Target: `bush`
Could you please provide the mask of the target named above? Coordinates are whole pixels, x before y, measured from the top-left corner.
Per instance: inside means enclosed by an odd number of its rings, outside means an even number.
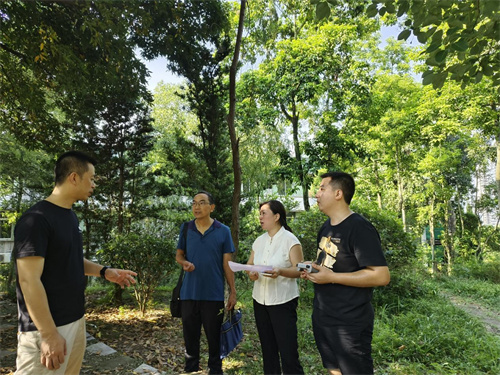
[[[500,261],[496,260],[488,261],[481,261],[475,259],[465,262],[456,262],[453,267],[452,275],[457,277],[470,278],[487,281],[494,283],[500,284]]]
[[[291,219],[289,224],[294,233],[302,244],[303,251],[305,260],[315,260],[317,255],[317,235],[319,230],[328,217],[320,211],[317,206],[314,206],[308,211],[299,212],[295,217]]]
[[[403,227],[401,222],[393,213],[385,211],[380,211],[376,205],[365,202],[357,201],[353,203],[353,210],[359,213],[371,222],[379,232],[381,239],[382,247],[384,250],[386,258],[391,269],[398,268],[407,265],[412,264],[416,258],[417,249],[411,234],[404,232]]]
[[[135,227],[133,232],[126,234],[114,234],[111,241],[105,244],[102,249],[98,251],[98,255],[103,263],[110,264],[114,267],[133,270],[137,273],[137,282],[134,286],[135,297],[142,313],[145,313],[146,307],[155,289],[161,282],[167,273],[175,267],[175,253],[178,227],[172,225],[167,225],[158,221],[145,221]]]
[[[9,263],[0,263],[0,292],[5,293],[10,300],[16,301],[16,284],[15,280],[16,280],[14,269],[14,259],[13,257]]]
[[[376,309],[381,308],[390,313],[399,313],[407,308],[416,300],[423,298],[431,298],[437,295],[437,290],[434,284],[430,281],[428,276],[424,271],[420,271],[414,266],[409,266],[391,271],[391,282],[386,286],[374,289],[373,299],[372,301]]]

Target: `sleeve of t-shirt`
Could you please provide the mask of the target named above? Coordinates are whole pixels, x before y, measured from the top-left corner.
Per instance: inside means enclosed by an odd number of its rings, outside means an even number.
[[[233,243],[230,230],[228,227],[224,227],[225,231],[226,231],[224,243],[223,248],[223,253],[233,253],[235,252],[235,248]]]
[[[361,267],[374,266],[387,266],[381,245],[380,237],[375,227],[367,221],[363,221],[358,224],[354,238],[355,238],[353,249],[354,250],[354,254],[358,262]]]
[[[296,245],[301,245],[301,244],[297,237],[292,233],[289,233],[292,235],[288,236],[288,250],[291,250],[292,247]]]
[[[23,215],[15,227],[14,248],[14,255],[16,259],[31,256],[38,256],[45,257],[46,255],[48,241],[50,229],[48,223],[42,215],[34,213],[28,213]]]

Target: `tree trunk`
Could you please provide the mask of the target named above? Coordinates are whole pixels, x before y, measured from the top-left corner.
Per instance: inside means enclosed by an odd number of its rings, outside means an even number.
[[[380,179],[378,164],[378,160],[373,160],[374,168],[374,173],[376,181],[377,202],[378,204],[379,210],[382,211],[383,209],[382,195],[382,191]]]
[[[404,191],[403,180],[401,176],[401,165],[399,153],[399,149],[397,149],[396,152],[396,165],[397,177],[398,191],[399,209],[401,214],[401,218],[404,232],[407,232],[406,216],[404,196]]]
[[[236,134],[235,124],[236,106],[236,77],[238,66],[239,56],[241,45],[244,22],[246,4],[246,0],[241,0],[240,5],[240,11],[238,29],[232,63],[230,69],[229,100],[229,111],[227,119],[231,143],[232,155],[232,161],[234,180],[234,186],[232,200],[232,210],[231,231],[233,242],[236,250],[235,257],[239,248],[239,207],[241,199],[241,168],[239,152],[239,140]]]
[[[429,219],[430,242],[431,250],[432,274],[436,274],[437,272],[437,263],[435,257],[435,243],[434,222],[434,197],[432,198],[431,207],[431,211]]]
[[[304,208],[307,212],[310,209],[308,193],[308,188],[305,177],[301,157],[301,152],[298,133],[299,129],[299,115],[296,110],[295,100],[292,104],[292,114],[290,115],[287,111],[284,105],[280,102],[280,107],[283,113],[287,119],[291,122],[292,126],[293,140],[295,157],[297,164],[299,181],[303,191],[303,200]]]

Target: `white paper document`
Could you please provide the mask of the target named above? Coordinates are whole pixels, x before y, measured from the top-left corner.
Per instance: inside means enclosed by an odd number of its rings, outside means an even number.
[[[250,271],[262,273],[263,272],[271,271],[273,268],[272,266],[260,265],[252,265],[242,264],[230,261],[228,262],[229,266],[233,272],[242,271]]]

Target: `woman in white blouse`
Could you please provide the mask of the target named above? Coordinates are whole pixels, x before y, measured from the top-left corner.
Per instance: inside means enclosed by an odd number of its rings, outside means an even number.
[[[303,261],[302,247],[299,241],[288,226],[286,220],[286,212],[282,203],[276,200],[271,200],[261,204],[259,218],[261,226],[266,232],[257,238],[253,243],[251,255],[247,263],[251,265],[267,265],[273,267],[272,271],[260,274],[256,272],[247,272],[251,280],[254,281],[253,294],[254,313],[262,349],[263,357],[264,374],[304,374],[299,358],[297,338],[297,308],[299,293],[296,279],[300,277],[300,272],[296,269],[296,264]]]

